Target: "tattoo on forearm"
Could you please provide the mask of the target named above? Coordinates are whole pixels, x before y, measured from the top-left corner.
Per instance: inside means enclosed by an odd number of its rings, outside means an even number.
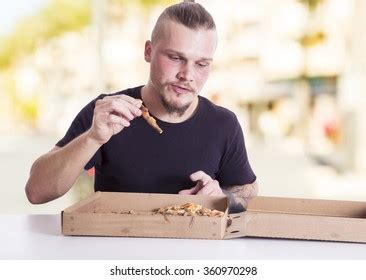
[[[253,184],[249,184],[240,186],[233,186],[226,189],[229,191],[237,197],[247,199],[249,200],[257,195],[257,184],[255,181]]]
[[[255,183],[240,186],[236,186],[228,187],[224,192],[229,198],[229,212],[231,213],[235,213],[242,212],[246,210],[248,201],[252,198],[256,196],[258,191],[258,187],[256,182],[253,182]]]

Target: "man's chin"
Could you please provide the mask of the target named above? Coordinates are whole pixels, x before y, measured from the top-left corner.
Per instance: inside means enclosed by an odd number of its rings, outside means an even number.
[[[190,106],[192,102],[184,103],[175,102],[169,101],[164,98],[162,98],[162,103],[164,107],[169,114],[175,114],[179,116],[182,116],[187,110]]]

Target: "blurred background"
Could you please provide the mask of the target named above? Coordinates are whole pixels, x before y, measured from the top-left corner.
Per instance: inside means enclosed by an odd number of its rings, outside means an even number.
[[[202,94],[217,104],[229,108],[237,114],[242,126],[251,163],[258,178],[260,195],[273,196],[366,201],[366,145],[366,74],[366,0],[204,0],[199,1],[215,18],[219,36],[219,43],[211,75]],[[50,150],[64,134],[75,116],[84,105],[101,93],[109,93],[147,83],[149,65],[143,60],[143,49],[158,16],[166,6],[180,1],[138,0],[22,0],[16,1],[1,1],[0,25],[0,172],[2,181],[0,189],[0,213],[57,213],[93,191],[93,172],[85,172],[70,191],[64,197],[43,205],[31,205],[25,197],[24,188],[31,165],[40,155]]]

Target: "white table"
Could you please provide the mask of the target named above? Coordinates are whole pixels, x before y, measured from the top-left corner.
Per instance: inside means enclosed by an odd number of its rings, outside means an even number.
[[[211,260],[220,259],[237,259],[260,260],[277,259],[281,260],[288,259],[305,259],[309,260],[328,259],[366,259],[366,244],[294,240],[255,238],[240,238],[228,240],[200,240],[178,239],[146,238],[96,237],[85,237],[65,236],[61,235],[61,215],[0,215],[0,259],[84,259],[88,260],[93,259],[109,260],[114,259],[172,259],[207,259]]]

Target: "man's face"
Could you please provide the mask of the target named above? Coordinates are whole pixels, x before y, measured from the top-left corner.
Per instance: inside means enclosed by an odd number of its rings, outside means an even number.
[[[150,63],[150,78],[149,83],[160,97],[162,103],[168,113],[183,114],[197,97],[208,78],[210,67],[217,43],[217,35],[216,30],[207,30],[201,29],[197,30],[193,30],[173,21],[166,20],[162,26],[157,40],[152,43],[148,40],[145,45],[145,60]]]

